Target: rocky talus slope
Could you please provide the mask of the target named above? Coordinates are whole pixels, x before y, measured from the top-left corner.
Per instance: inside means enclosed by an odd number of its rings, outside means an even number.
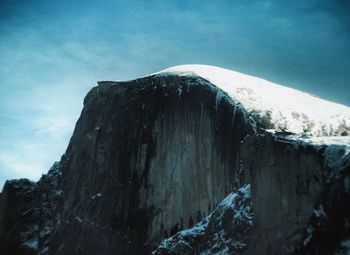
[[[350,109],[285,87],[216,67],[200,66],[181,66],[135,80],[124,82],[103,81],[90,91],[84,100],[84,106],[65,154],[37,183],[24,179],[7,181],[0,195],[0,254],[205,254],[348,254],[350,250],[350,137]],[[284,102],[271,102],[273,93],[292,97]],[[306,110],[298,104],[311,105]],[[261,93],[261,87],[269,90]]]

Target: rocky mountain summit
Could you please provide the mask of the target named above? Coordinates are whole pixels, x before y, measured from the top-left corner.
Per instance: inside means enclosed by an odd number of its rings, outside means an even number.
[[[199,65],[186,65],[171,68],[136,80],[122,82],[104,81],[90,91],[84,99],[84,106],[65,154],[37,183],[24,179],[7,181],[0,195],[0,254],[227,254],[350,254],[350,108],[257,78],[216,67]]]

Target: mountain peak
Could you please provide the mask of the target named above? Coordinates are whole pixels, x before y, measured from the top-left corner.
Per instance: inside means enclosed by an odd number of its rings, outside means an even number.
[[[329,136],[348,135],[350,130],[350,107],[322,99],[304,92],[281,85],[256,77],[214,66],[194,64],[192,65],[181,65],[168,68],[154,74],[158,76],[167,75],[192,76],[200,77],[210,82],[218,88],[217,100],[220,101],[224,97],[228,97],[235,104],[239,103],[259,122],[263,122],[266,129],[291,132],[297,134],[308,134],[312,136]]]

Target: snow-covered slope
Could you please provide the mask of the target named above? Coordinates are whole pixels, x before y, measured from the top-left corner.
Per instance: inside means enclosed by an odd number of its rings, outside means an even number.
[[[349,135],[350,126],[350,107],[324,100],[303,92],[270,82],[260,78],[247,75],[218,67],[205,65],[181,65],[166,69],[155,74],[162,75],[174,74],[184,76],[197,76],[201,77],[215,85],[228,94],[224,95],[219,89],[217,99],[220,100],[224,96],[229,96],[236,102],[242,104],[245,109],[261,122],[265,123],[266,128],[270,128],[275,130],[288,131],[298,134],[305,133],[315,136]]]
[[[187,229],[177,232],[177,234],[167,239],[163,240],[157,249],[151,254],[156,255],[189,254],[196,254],[207,255],[218,254],[222,255],[231,254],[242,254],[247,245],[249,235],[253,225],[253,215],[251,197],[251,191],[250,184],[246,184],[235,192],[231,192],[218,206],[210,215],[190,229]],[[204,246],[197,243],[204,243]]]

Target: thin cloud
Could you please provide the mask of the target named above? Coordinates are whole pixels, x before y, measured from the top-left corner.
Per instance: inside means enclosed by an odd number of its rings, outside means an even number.
[[[227,0],[209,1],[93,1],[34,1],[8,1],[3,4],[0,13],[0,185],[8,178],[26,177],[37,180],[64,152],[82,107],[83,97],[98,80],[126,80],[152,73],[173,65],[189,63],[199,63],[216,65],[258,76],[333,100],[350,105],[349,81],[350,77],[350,61],[349,4],[342,0],[330,3],[315,0],[304,2],[286,1],[231,1]]]

